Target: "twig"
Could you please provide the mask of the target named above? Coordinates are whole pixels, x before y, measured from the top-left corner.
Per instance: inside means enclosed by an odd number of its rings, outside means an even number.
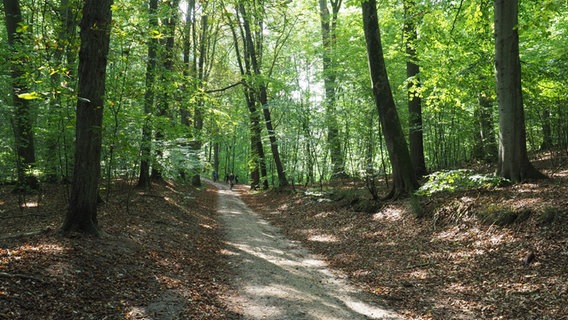
[[[240,82],[235,83],[223,88],[217,89],[206,90],[205,93],[213,93],[218,92],[225,91],[229,89],[244,83],[242,81],[238,81]]]
[[[143,193],[142,196],[145,197],[153,197],[163,199],[164,197],[164,196],[159,194],[155,194]]]
[[[22,215],[4,216],[0,216],[0,219],[11,219],[27,217],[31,216],[38,217],[44,217],[44,215],[42,214],[25,214],[27,215]]]
[[[14,234],[9,235],[0,237],[0,240],[4,240],[8,239],[24,237],[39,235],[45,233],[46,233],[52,230],[51,228],[45,228],[47,229],[37,230],[39,231],[26,232],[22,233]]]
[[[45,282],[44,280],[36,277],[23,274],[12,274],[4,272],[0,272],[0,276],[2,277],[15,278],[20,278],[24,279],[35,280],[39,282]]]
[[[415,265],[407,266],[406,269],[413,269],[417,268],[426,267],[431,265],[433,264],[429,262],[427,263],[417,264]]]

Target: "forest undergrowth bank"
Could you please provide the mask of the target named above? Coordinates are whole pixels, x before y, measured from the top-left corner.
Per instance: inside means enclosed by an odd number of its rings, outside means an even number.
[[[100,239],[79,236],[63,237],[56,232],[61,225],[66,206],[65,186],[58,185],[44,186],[40,196],[20,198],[10,192],[13,186],[5,186],[0,188],[0,319],[236,319],[240,317],[226,309],[219,298],[227,289],[227,265],[218,253],[223,245],[215,211],[216,193],[210,190],[202,191],[169,184],[154,185],[154,189],[148,193],[141,192],[124,183],[116,183],[110,195],[110,200],[99,206],[99,222],[106,234]],[[25,235],[39,230],[45,231],[35,235]]]
[[[568,319],[568,189],[568,168],[542,161],[536,165],[554,179],[499,188],[437,193],[422,198],[380,203],[375,210],[361,210],[371,197],[363,185],[346,181],[340,183],[343,187],[304,190],[299,189],[293,194],[276,191],[245,195],[244,200],[255,210],[283,230],[289,238],[300,241],[313,252],[322,256],[332,267],[344,271],[353,282],[372,293],[386,305],[412,319]],[[415,217],[418,209],[422,218]]]

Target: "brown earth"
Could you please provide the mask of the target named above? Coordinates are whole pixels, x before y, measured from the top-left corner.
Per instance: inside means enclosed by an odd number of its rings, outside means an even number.
[[[568,171],[564,166],[543,162],[538,167],[554,179],[488,190],[475,190],[435,194],[426,198],[372,204],[366,190],[359,182],[345,181],[338,185],[284,192],[251,193],[240,185],[238,191],[249,206],[277,226],[291,239],[299,241],[334,268],[347,275],[349,280],[376,297],[377,301],[409,319],[568,319]],[[155,185],[152,193],[144,193],[118,181],[114,186],[109,198],[99,209],[99,221],[106,234],[99,239],[75,235],[65,238],[58,233],[66,207],[66,186],[45,186],[40,196],[22,197],[12,194],[10,186],[0,187],[0,319],[239,319],[243,317],[223,303],[234,275],[226,255],[226,245],[216,209],[217,194],[212,186],[199,190],[172,184]],[[482,217],[503,212],[515,218],[503,223],[489,223]],[[536,258],[526,265],[523,260],[532,252]],[[421,212],[424,218],[416,218],[416,212]]]
[[[219,253],[224,244],[217,222],[215,207],[217,196],[213,190],[197,190],[171,184],[154,185],[153,192],[147,193],[135,190],[125,183],[116,183],[108,201],[99,207],[99,221],[106,234],[100,239],[76,235],[64,238],[56,231],[61,225],[66,206],[65,186],[46,186],[39,196],[20,197],[10,193],[12,188],[7,186],[0,189],[0,319],[237,319],[241,317],[225,308],[220,298],[227,289],[227,263]],[[37,235],[25,235],[38,230],[46,230]]]
[[[540,169],[554,179],[487,190],[475,190],[437,194],[419,199],[380,203],[377,209],[368,210],[371,197],[361,184],[345,181],[338,183],[335,188],[314,190],[297,189],[293,192],[272,192],[247,195],[243,197],[250,207],[282,230],[289,238],[302,242],[305,247],[325,258],[330,266],[347,274],[350,280],[367,291],[375,293],[377,299],[393,310],[412,319],[568,319],[568,170],[544,161]],[[490,223],[484,217],[498,214],[511,218]],[[417,209],[425,217],[416,219]]]

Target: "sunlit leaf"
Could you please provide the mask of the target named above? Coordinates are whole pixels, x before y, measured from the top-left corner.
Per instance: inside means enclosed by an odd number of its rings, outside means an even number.
[[[32,92],[30,93],[26,93],[20,94],[19,93],[18,98],[25,100],[34,100],[40,98],[40,95],[36,92]]]

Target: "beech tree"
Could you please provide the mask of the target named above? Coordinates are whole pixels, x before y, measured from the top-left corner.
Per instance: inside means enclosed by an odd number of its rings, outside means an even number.
[[[36,176],[32,172],[35,167],[36,162],[34,140],[32,112],[30,109],[30,100],[37,98],[34,94],[29,92],[26,77],[26,63],[28,59],[25,55],[27,51],[24,39],[26,35],[26,31],[30,26],[23,25],[22,16],[20,5],[18,0],[4,0],[4,5],[6,29],[8,34],[8,42],[13,54],[10,61],[12,84],[12,99],[14,106],[13,129],[15,138],[16,156],[16,166],[18,181],[17,191],[25,192],[31,190],[35,190],[39,189],[39,182]]]
[[[518,0],[494,0],[495,16],[495,67],[497,79],[497,94],[499,106],[499,153],[497,174],[514,182],[518,182],[528,179],[546,177],[533,167],[528,158],[526,143],[526,135],[525,120],[521,82],[521,68],[519,54],[518,9]]]
[[[151,157],[152,131],[150,121],[153,111],[155,101],[155,84],[156,78],[157,56],[158,40],[157,36],[151,36],[153,29],[151,28],[157,28],[158,24],[157,11],[158,5],[158,0],[149,0],[148,7],[149,18],[148,23],[150,31],[148,35],[146,71],[145,78],[145,89],[143,106],[144,120],[142,127],[142,131],[140,149],[141,158],[140,167],[140,171],[138,181],[138,186],[148,190],[151,185],[150,173]]]
[[[417,37],[416,22],[418,15],[418,11],[414,0],[404,0],[403,4],[405,13],[404,24],[405,46],[407,58],[406,64],[407,76],[408,103],[409,121],[409,141],[410,155],[417,178],[420,178],[427,173],[424,155],[422,117],[422,102],[420,88],[420,69],[416,47]]]
[[[403,133],[388,77],[382,47],[375,0],[367,0],[362,3],[363,26],[365,35],[371,80],[372,88],[383,131],[392,168],[392,175],[393,183],[391,193],[386,197],[391,198],[396,198],[403,195],[412,193],[418,186],[416,176],[414,172],[405,138]]]
[[[343,0],[330,0],[331,8],[331,12],[329,11],[327,0],[319,0],[321,26],[321,30],[323,49],[322,59],[323,65],[323,75],[325,94],[325,107],[327,127],[327,141],[329,148],[332,167],[332,177],[338,178],[347,176],[345,172],[345,163],[339,131],[336,110],[336,106],[337,100],[336,96],[337,86],[337,66],[335,62],[335,58],[337,41],[337,28],[338,14]]]
[[[286,183],[324,183],[342,172],[353,177],[393,175],[388,148],[381,130],[389,130],[376,119],[375,97],[369,87],[367,53],[359,3],[340,0],[304,1],[238,1],[150,0],[136,1],[126,0],[112,5],[113,23],[107,69],[101,155],[101,168],[107,193],[117,176],[126,182],[139,174],[140,185],[148,187],[151,169],[161,171],[163,178],[197,182],[214,169],[222,175],[234,170],[242,181],[253,181],[253,185],[263,187]],[[414,168],[419,173],[419,137],[422,132],[424,167],[434,170],[455,168],[471,161],[484,161],[491,165],[497,165],[498,133],[494,31],[493,1],[457,1],[456,5],[434,0],[403,0],[398,5],[378,6],[384,62],[388,69],[391,92]],[[1,27],[10,25],[15,46],[7,36],[0,37],[0,120],[0,183],[20,184],[24,175],[31,174],[43,182],[68,182],[72,173],[76,123],[78,53],[80,46],[76,28],[84,0],[19,1],[23,23],[14,25],[13,15],[2,16]],[[501,172],[509,177],[505,163],[520,162],[514,152],[508,156],[507,145],[526,145],[527,154],[545,149],[552,155],[559,155],[568,142],[566,73],[568,8],[564,2],[550,1],[543,3],[524,1],[518,5],[518,25],[522,63],[522,94],[525,135],[523,142],[503,142]],[[27,141],[31,141],[36,152],[23,156]],[[15,84],[12,71],[20,69],[22,82]],[[10,12],[17,1],[6,1],[5,12]],[[417,105],[423,118],[420,126]],[[504,119],[519,118],[508,114]],[[388,100],[379,99],[384,106]]]
[[[112,14],[111,10],[112,0],[85,0],[80,25],[81,29],[80,33],[81,45],[79,53],[79,65],[78,74],[79,84],[76,117],[76,128],[75,161],[68,210],[62,228],[64,232],[76,231],[96,235],[100,234],[97,216],[98,185],[101,168],[102,122],[104,104],[107,58],[109,48]]]

